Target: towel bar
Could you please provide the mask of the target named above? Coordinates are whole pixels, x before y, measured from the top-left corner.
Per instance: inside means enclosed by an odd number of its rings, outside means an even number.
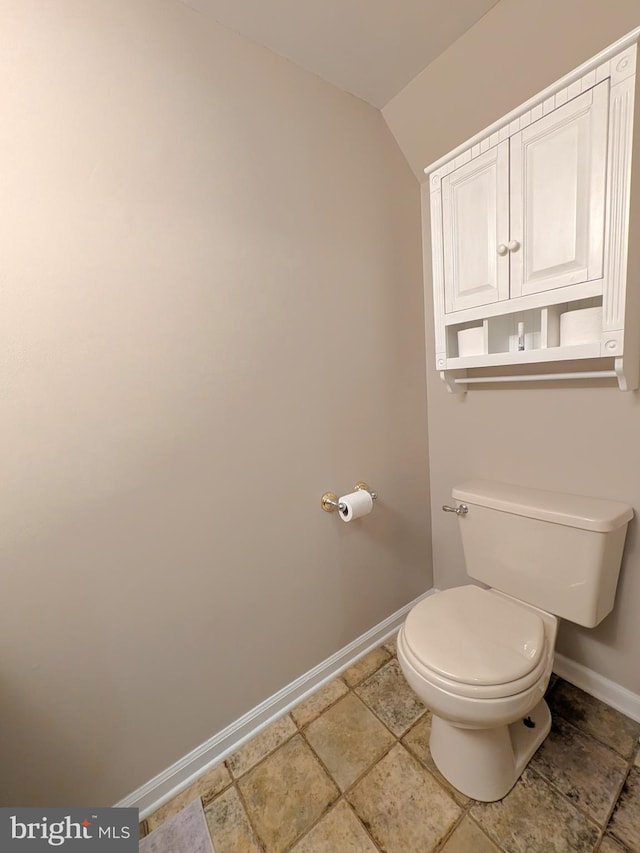
[[[459,384],[489,383],[500,382],[544,381],[563,380],[586,379],[617,378],[617,373],[613,370],[597,371],[573,372],[546,374],[505,375],[474,377],[455,378],[454,383]]]

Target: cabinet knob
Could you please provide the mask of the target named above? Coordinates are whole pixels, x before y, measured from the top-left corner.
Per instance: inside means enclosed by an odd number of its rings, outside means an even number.
[[[507,254],[508,250],[507,244],[501,243],[497,245],[497,253],[501,256],[503,256]]]
[[[508,245],[508,246],[509,251],[517,252],[520,248],[521,243],[520,245],[519,241],[515,240],[511,240]]]

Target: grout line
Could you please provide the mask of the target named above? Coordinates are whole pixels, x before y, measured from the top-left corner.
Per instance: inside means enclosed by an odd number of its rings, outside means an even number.
[[[343,792],[335,779],[305,736],[305,730],[331,708],[351,693],[355,696],[368,708],[370,707],[355,693],[354,688],[377,673],[382,667],[387,665],[393,658],[392,654],[389,659],[383,663],[371,673],[365,676],[351,687],[339,676],[347,688],[347,691],[326,707],[315,717],[302,726],[298,725],[289,711],[288,715],[297,730],[266,754],[257,762],[241,774],[236,776],[226,762],[232,781],[224,790],[228,789],[232,785],[234,786],[251,827],[260,844],[264,847],[264,842],[252,820],[244,797],[238,783],[242,778],[265,762],[272,755],[297,735],[300,736],[338,791],[338,796],[306,830],[303,834],[295,839],[286,849],[290,849],[309,833],[341,800],[345,801],[351,810],[355,812],[344,795],[350,790],[386,755],[396,743],[392,744]],[[400,740],[394,733],[390,732],[397,744]],[[213,800],[224,792],[220,791]],[[373,713],[373,709],[369,709]]]
[[[234,784],[261,765],[279,749],[295,737],[299,732],[294,720],[291,717],[291,722],[293,723],[295,730],[279,743],[262,756],[261,758],[241,773],[236,775],[228,764],[228,758],[224,762],[228,769]],[[291,716],[287,713],[274,722],[274,724],[281,721],[286,716]],[[240,749],[252,742],[250,739]],[[268,730],[268,726],[263,732]]]
[[[468,797],[468,802],[463,804],[456,799],[451,789],[453,787],[450,782],[451,788],[446,787],[430,767],[426,765],[422,759],[413,751],[409,745],[399,742],[407,751],[431,777],[437,784],[442,791],[454,802],[456,806],[464,811],[468,811],[472,805],[479,802]],[[466,795],[454,788],[461,795],[466,797]]]
[[[346,795],[360,783],[362,779],[376,767],[400,741],[398,737],[385,726],[393,738],[393,742],[368,766],[343,791],[329,769],[308,740],[306,736],[306,731],[312,723],[340,701],[346,698],[350,693],[361,702],[369,710],[369,706],[361,699],[355,691],[355,687],[362,683],[367,678],[372,676],[381,668],[390,662],[386,661],[377,669],[352,687],[348,686],[348,692],[343,695],[324,711],[298,731],[312,753],[326,773],[328,777],[336,786],[339,792],[339,796],[323,814],[315,821],[295,843],[299,842],[303,838],[333,809],[337,806],[339,802],[344,801],[357,818],[359,822],[377,850],[381,849],[348,799]]]
[[[337,676],[334,680],[338,680],[342,682],[346,688],[346,692],[342,693],[338,698],[331,702],[320,711],[318,713],[315,717],[302,724],[298,724],[292,714],[292,712],[296,706],[289,712],[297,728],[300,733],[323,715],[327,711],[336,705],[339,701],[347,696],[350,689],[341,677]]]
[[[303,834],[298,837],[285,848],[284,853],[288,853],[298,844],[311,833],[316,826],[332,812],[336,810],[340,803],[344,802],[349,810],[353,814],[367,836],[373,844],[376,850],[381,852],[381,849],[371,835],[355,810],[341,792],[339,797],[329,805],[317,819],[305,830]]]
[[[630,758],[617,751],[616,749],[593,734],[583,729],[575,722],[557,711],[552,715],[552,719],[559,718],[566,724],[586,740],[595,742],[598,746],[603,747],[616,758],[626,762],[630,761],[633,762],[633,754]]]
[[[145,837],[160,827],[169,819],[195,800],[200,798],[203,810],[214,800],[228,790],[234,784],[234,780],[230,770],[227,766],[226,760],[206,771],[187,788],[182,791],[173,798],[167,801],[154,812],[150,813],[143,821],[140,821],[140,826],[145,825],[146,835],[141,837]],[[229,781],[212,796],[205,801],[203,796],[195,796],[179,809],[175,811],[166,808],[172,803],[192,787],[196,786],[200,779],[220,765],[224,764],[229,774]],[[167,809],[167,812],[163,820],[151,829],[149,823],[160,810]]]
[[[334,783],[340,792],[340,796],[343,797],[354,788],[358,785],[361,780],[392,750],[399,740],[393,735],[395,743],[391,743],[373,762],[373,763],[363,770],[343,791],[337,781],[327,767],[322,759],[314,749],[311,743],[307,740],[305,732],[301,732],[302,737],[329,777]]]
[[[352,691],[360,700],[399,742],[424,716],[429,709],[420,699],[423,709],[420,713],[400,734],[396,734],[373,706],[369,704],[366,698],[359,693],[355,686]],[[368,681],[378,674],[381,670],[390,666],[396,658],[393,658],[388,661],[366,679]],[[364,685],[365,681],[361,681],[357,686],[358,690]]]
[[[493,838],[485,828],[481,826],[479,822],[471,815],[470,810],[473,804],[474,804],[480,801],[471,800],[469,804],[469,808],[467,812],[469,819],[486,838],[502,853],[509,853],[508,849],[503,846],[497,839]]]
[[[205,810],[205,807],[203,802],[203,798],[201,796],[200,800],[208,836],[211,843],[211,846],[215,851],[213,839],[211,833]],[[221,796],[223,792],[220,792]],[[213,801],[208,801],[211,802]]]
[[[214,796],[210,797],[205,800],[204,796],[201,796],[201,800],[203,805],[203,809],[229,789],[234,783],[234,779],[226,760],[225,760],[219,764],[214,766],[214,769],[222,764],[227,770],[229,777],[229,782],[224,785],[220,790],[216,792]]]
[[[531,762],[526,766],[539,776],[554,790],[559,794],[568,802],[582,815],[599,828],[602,827],[604,833],[614,810],[630,770],[629,764],[629,760],[620,755],[620,754],[597,739],[587,734],[564,718],[562,718],[563,722],[573,728],[577,733],[601,747],[605,747],[612,756],[621,761],[626,762],[627,766],[623,776],[622,782],[617,785],[615,789],[616,793],[614,798],[606,813],[607,817],[601,822],[588,812],[585,806],[574,801],[563,792],[561,788],[538,767],[534,767]]]
[[[563,683],[582,694],[586,695],[591,702],[596,703],[628,720],[637,726],[637,721],[618,710],[604,701],[588,693],[560,676],[557,676],[557,679],[552,690],[546,696],[555,692],[559,684]],[[597,734],[585,731],[572,719],[566,716],[559,709],[555,709],[552,716],[557,716],[568,722],[584,734],[591,737],[599,743],[611,750],[623,759],[628,760],[628,756],[622,754],[609,744],[600,738]],[[637,743],[640,739],[633,736]]]
[[[243,793],[238,785],[234,783],[234,787],[250,827],[261,849],[264,851],[266,850],[266,844],[257,829],[254,823],[250,813]]]
[[[363,676],[357,681],[350,685],[343,676],[350,670],[345,670],[341,675],[345,683],[350,690],[355,690],[355,688],[360,686],[367,680],[377,673],[381,669],[392,661],[396,657],[384,647],[384,643],[382,645],[371,650],[368,654],[381,648],[384,648],[385,653],[389,655],[389,657],[373,670]],[[359,660],[363,660],[368,656],[366,655]],[[355,661],[357,662],[351,666],[356,666],[359,661]]]
[[[617,750],[609,744],[602,740],[594,734],[583,729],[575,722],[558,711],[552,712],[552,719],[559,718],[565,723],[577,731],[584,737],[597,743],[618,758],[626,762],[631,761],[633,763],[634,753],[630,758]]]
[[[552,789],[556,793],[582,817],[595,827],[600,834],[602,827],[594,817],[586,812],[585,809],[569,798],[554,782],[550,780],[542,773],[535,768],[529,763],[525,768],[540,778],[542,782]]]
[[[261,765],[279,749],[292,740],[299,732],[292,718],[296,730],[290,735],[275,747],[264,755],[261,759],[246,770],[242,774],[235,776],[228,764],[228,759],[223,762],[229,771],[231,782],[227,785],[210,800],[207,801],[207,806],[220,797],[232,787],[234,788],[239,799],[250,826],[256,839],[263,850],[266,850],[266,844],[257,829],[252,819],[239,783],[242,779]]]
[[[355,817],[359,824],[362,828],[366,835],[371,841],[376,850],[380,853],[383,853],[383,848],[379,846],[371,831],[368,828],[358,814],[356,810],[346,798],[345,798],[348,808]]]
[[[433,853],[440,853],[440,852],[448,842],[451,837],[460,825],[466,814],[466,810],[462,810],[460,814],[456,820],[448,831],[434,849]]]
[[[604,823],[603,834],[605,834],[618,805],[621,796],[633,768],[633,756],[630,760],[629,765],[621,783],[618,788],[616,796],[608,813],[606,822]]]

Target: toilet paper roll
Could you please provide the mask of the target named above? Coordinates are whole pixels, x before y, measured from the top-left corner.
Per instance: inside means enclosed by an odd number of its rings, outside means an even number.
[[[485,354],[485,339],[483,325],[466,329],[459,330],[457,334],[458,346],[458,356],[462,357]]]
[[[339,498],[339,502],[345,505],[345,509],[339,511],[342,520],[346,522],[359,518],[371,512],[373,507],[373,500],[371,494],[367,491],[362,489],[346,495]]]
[[[602,306],[583,309],[568,311],[560,315],[560,346],[576,345],[598,341],[602,330]]]

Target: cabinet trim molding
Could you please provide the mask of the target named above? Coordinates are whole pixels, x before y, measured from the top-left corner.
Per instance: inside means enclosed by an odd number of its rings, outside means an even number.
[[[634,78],[629,78],[616,86],[612,86],[610,112],[610,156],[608,166],[607,183],[609,196],[608,203],[610,222],[610,238],[607,244],[605,254],[605,275],[609,282],[626,280],[627,272],[627,257],[632,150],[633,134]],[[605,289],[603,304],[603,329],[608,330],[622,329],[624,324],[624,293],[620,287],[610,287]]]
[[[611,78],[613,84],[635,75],[635,50],[628,57],[622,55],[626,49],[634,46],[640,39],[640,27],[638,27],[503,117],[470,138],[424,169],[425,174],[430,175],[431,186],[436,186],[442,177],[512,135],[525,128],[532,122],[605,79]]]

